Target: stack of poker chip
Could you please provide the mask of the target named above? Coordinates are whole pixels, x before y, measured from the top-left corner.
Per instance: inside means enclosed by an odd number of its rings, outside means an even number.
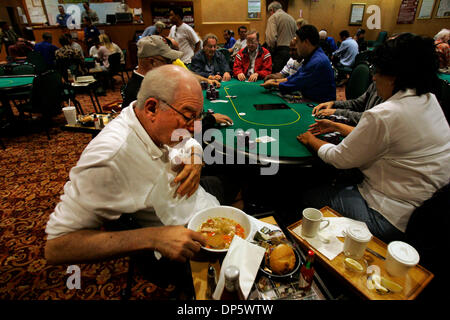
[[[208,82],[206,81],[202,81],[200,82],[202,90],[207,90],[208,88]]]
[[[322,139],[328,142],[336,145],[340,143],[341,141],[342,136],[341,135],[339,132],[333,132],[331,133],[323,134]]]
[[[219,98],[219,92],[214,86],[210,85],[206,92],[206,98],[209,100],[215,100]]]

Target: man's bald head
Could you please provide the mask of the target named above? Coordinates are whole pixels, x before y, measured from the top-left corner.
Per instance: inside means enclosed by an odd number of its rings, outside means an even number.
[[[163,65],[148,72],[143,80],[137,97],[137,107],[142,109],[148,97],[157,97],[170,103],[173,103],[178,97],[179,92],[184,92],[184,90],[188,90],[200,95],[202,95],[202,91],[199,83],[196,77],[187,69],[174,65]]]

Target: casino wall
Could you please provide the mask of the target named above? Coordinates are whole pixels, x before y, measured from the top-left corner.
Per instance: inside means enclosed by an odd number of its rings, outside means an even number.
[[[384,30],[390,35],[395,33],[408,31],[433,37],[441,29],[449,26],[450,18],[434,18],[438,1],[435,1],[435,6],[431,19],[415,19],[412,24],[397,24],[397,17],[402,0],[366,0],[362,1],[350,0],[286,0],[288,13],[296,19],[301,16],[319,29],[325,28],[331,36],[338,40],[340,31],[347,28],[353,36],[360,27],[366,29],[366,40],[376,40],[379,31]],[[261,43],[265,41],[265,31],[267,16],[266,7],[273,0],[261,0],[261,19],[247,19],[247,10],[248,0],[191,0],[193,5],[195,29],[201,36],[211,32],[219,36],[219,43],[223,43],[223,29],[233,29],[237,37],[237,28],[241,25],[245,25],[250,29],[256,29],[260,34]],[[136,24],[130,25],[114,25],[102,27],[114,37],[114,41],[119,42],[122,47],[127,48],[136,30],[143,29],[152,23],[151,5],[157,3],[168,4],[178,2],[185,2],[189,0],[125,0],[130,8],[142,8],[143,25]],[[351,3],[366,3],[366,10],[369,5],[377,5],[381,8],[381,30],[369,30],[366,23],[370,15],[365,12],[362,26],[348,26]],[[5,6],[13,7],[20,5],[26,10],[27,0],[1,0],[0,13],[0,20],[9,20],[6,11]],[[52,26],[41,26],[33,25],[35,38],[39,41],[43,32],[48,31],[54,34],[54,40],[64,31],[60,27]],[[6,60],[4,49],[0,53],[0,61]],[[94,1],[97,7],[103,5],[102,0]],[[104,0],[105,6],[110,5],[111,0]],[[42,3],[54,2],[58,0],[46,0]],[[167,29],[163,32],[167,35],[169,30]],[[418,11],[422,2],[419,1]],[[67,5],[70,1],[64,0]]]
[[[402,32],[411,32],[432,37],[443,28],[449,28],[450,24],[450,17],[446,18],[435,18],[438,0],[435,1],[435,5],[431,19],[415,19],[412,24],[397,24],[397,18],[402,0],[366,0],[362,1],[348,0],[319,0],[315,1],[309,0],[297,0],[289,2],[288,13],[298,19],[300,10],[302,10],[303,17],[310,23],[314,25],[319,29],[325,28],[334,39],[339,39],[339,32],[345,29],[349,30],[350,34],[354,35],[359,27],[366,29],[366,40],[374,40],[377,38],[379,31],[383,30],[387,31],[389,35]],[[378,5],[381,10],[381,30],[369,30],[366,23],[370,15],[365,12],[362,26],[349,26],[350,9],[352,3],[365,3],[367,8],[371,5]],[[417,8],[416,17],[418,16],[418,12],[422,1],[418,1],[419,4]]]
[[[429,19],[415,19],[412,24],[397,24],[397,17],[402,0],[366,0],[362,1],[348,0],[288,0],[288,13],[296,19],[300,17],[300,9],[302,13],[302,17],[319,29],[325,28],[334,39],[339,39],[339,32],[345,29],[349,30],[350,34],[355,34],[358,28],[364,28],[366,32],[366,40],[373,40],[377,38],[379,31],[384,30],[391,34],[402,32],[412,32],[433,37],[440,30],[449,26],[450,18],[435,18],[434,14],[437,9],[437,0],[433,12],[433,17]],[[194,9],[195,30],[202,36],[209,32],[215,33],[219,38],[219,42],[224,42],[222,33],[225,28],[233,29],[237,34],[237,26],[244,25],[259,32],[263,43],[267,16],[266,6],[273,0],[261,0],[261,20],[247,20],[247,6],[248,0],[192,0]],[[348,26],[351,3],[366,3],[366,8],[371,5],[378,5],[381,10],[381,30],[368,30],[366,23],[370,15],[365,12],[362,26]],[[141,1],[145,22],[151,21],[150,3],[155,2],[174,2],[178,0],[131,0],[135,2]],[[421,1],[419,1],[418,11]]]

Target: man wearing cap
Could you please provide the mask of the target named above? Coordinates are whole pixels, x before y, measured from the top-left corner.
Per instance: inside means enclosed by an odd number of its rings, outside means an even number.
[[[144,37],[154,35],[161,35],[161,34],[163,30],[166,26],[165,25],[162,21],[157,21],[155,24],[155,25],[147,27],[144,31],[142,35],[142,37]]]
[[[139,40],[137,44],[138,50],[138,66],[122,92],[123,100],[122,107],[124,108],[130,105],[137,98],[137,94],[141,86],[142,81],[147,73],[151,70],[160,66],[172,63],[181,57],[183,53],[179,51],[171,49],[164,38],[160,36],[154,35],[152,36],[144,37]],[[216,123],[231,123],[232,121],[228,116],[217,113],[213,114],[209,114],[203,118],[203,123],[204,129],[211,127]],[[206,81],[206,78],[193,74],[199,81]]]
[[[142,37],[137,44],[138,50],[137,54],[138,58],[138,67],[133,72],[132,76],[128,82],[123,93],[123,98],[124,96],[122,107],[127,107],[132,101],[136,100],[137,94],[141,85],[142,81],[147,73],[151,70],[162,65],[168,64],[182,56],[182,52],[170,49],[170,48],[161,36],[153,35],[154,36]]]

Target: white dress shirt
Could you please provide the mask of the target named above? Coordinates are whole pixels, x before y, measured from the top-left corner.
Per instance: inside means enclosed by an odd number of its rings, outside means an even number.
[[[64,185],[64,193],[61,197],[61,201],[50,216],[46,229],[49,240],[71,232],[83,229],[95,229],[100,227],[105,220],[114,220],[119,218],[122,213],[134,213],[142,226],[175,225],[184,225],[189,221],[193,214],[202,209],[219,205],[217,199],[208,193],[200,186],[190,198],[173,198],[177,187],[170,185],[177,173],[172,171],[173,165],[168,159],[171,148],[158,148],[141,125],[135,114],[133,104],[123,110],[120,115],[103,129],[96,138],[91,141],[83,152],[77,164],[70,172],[70,180]],[[202,148],[192,137],[182,147],[188,149],[193,146]]]
[[[301,66],[303,62],[298,62],[297,60],[290,58],[286,64],[280,72],[286,78],[296,73]]]
[[[399,91],[386,101],[364,112],[358,124],[352,132],[338,145],[326,144],[320,147],[318,154],[320,158],[338,168],[359,168],[364,175],[364,180],[358,187],[359,191],[370,207],[380,213],[395,227],[404,232],[410,217],[415,208],[431,197],[435,191],[449,183],[450,179],[450,129],[440,105],[433,94],[426,94],[416,97],[415,90]]]

